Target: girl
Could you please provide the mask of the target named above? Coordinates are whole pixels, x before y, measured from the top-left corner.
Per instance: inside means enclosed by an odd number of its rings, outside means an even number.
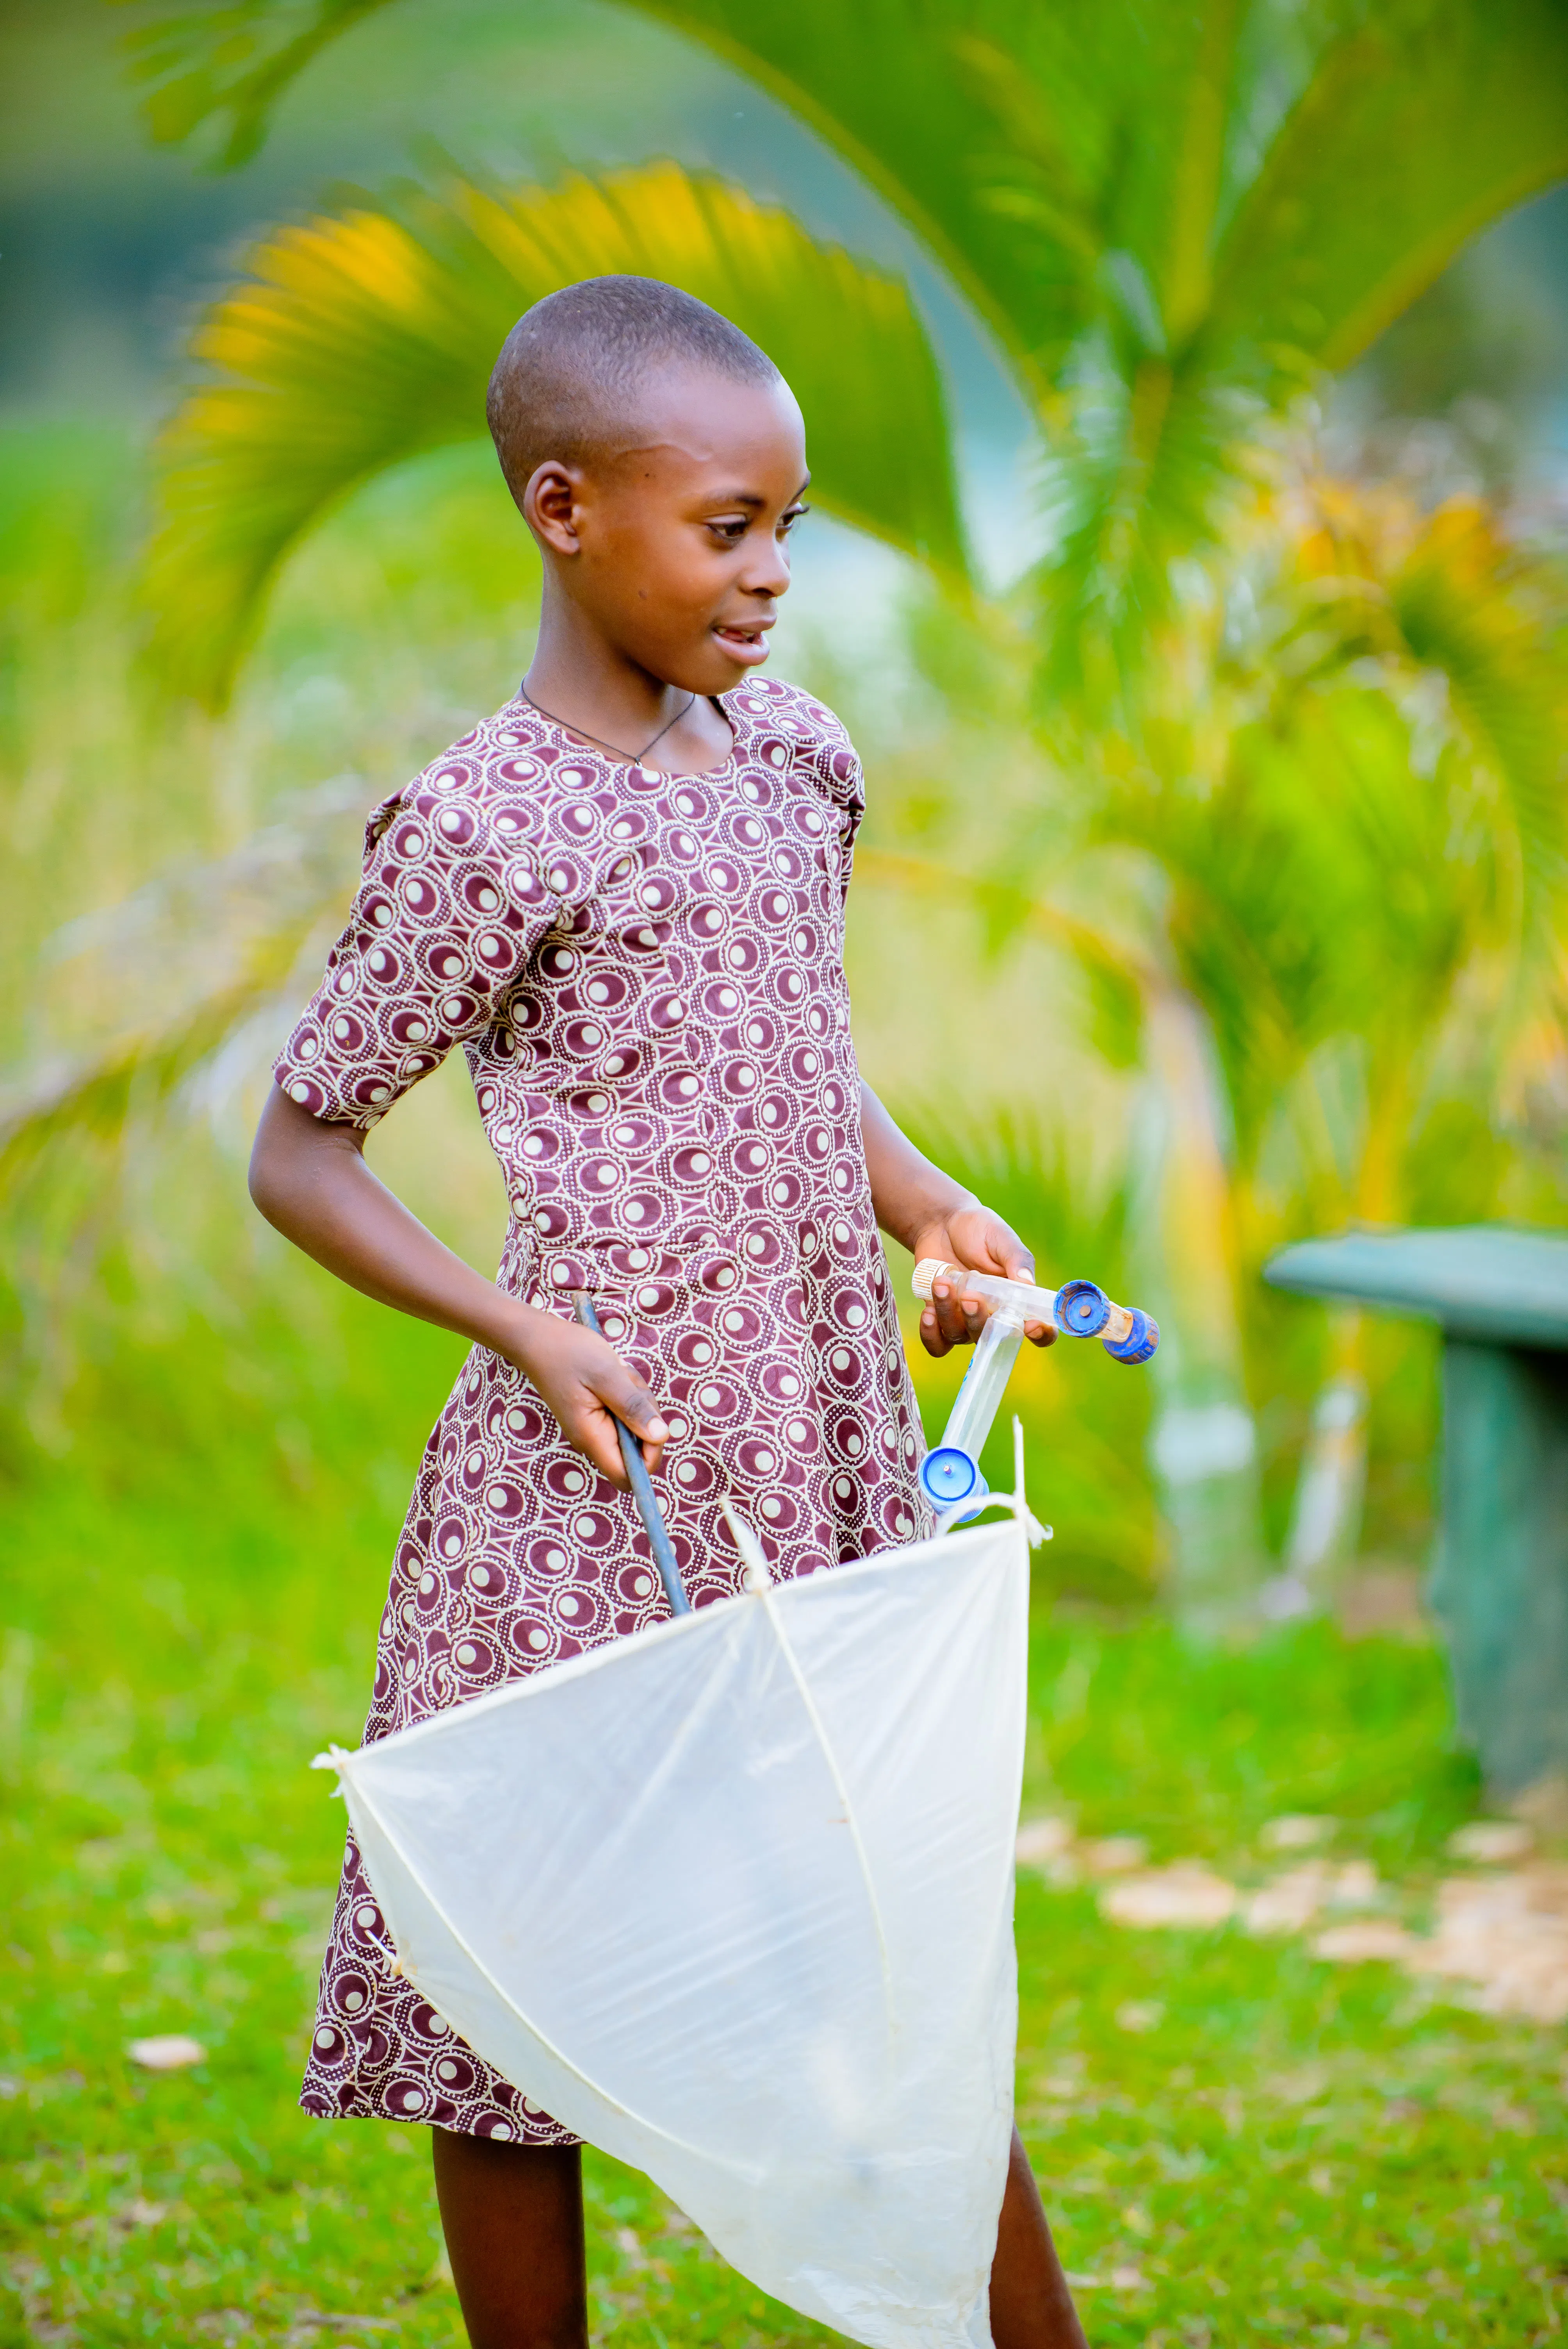
[[[728,1499],[759,1529],[775,1573],[806,1575],[928,1529],[915,1474],[921,1444],[877,1226],[922,1256],[1029,1278],[1032,1261],[1013,1232],[916,1153],[857,1075],[842,967],[842,911],[861,799],[859,763],[838,720],[798,688],[759,678],[808,477],[800,412],[771,362],[716,312],[655,281],[609,277],[566,289],[526,314],[497,361],[489,413],[504,473],[543,557],[539,647],[519,695],[372,814],[362,885],[321,987],[282,1053],[253,1157],[252,1196],[277,1228],[355,1287],[474,1341],[427,1451],[393,1568],[366,1738],[656,1619],[665,1605],[624,1487],[614,1416],[629,1424],[664,1483],[672,1539],[695,1606],[737,1591],[741,1569],[719,1515]],[[402,1978],[353,1842],[348,1846],[302,2102],[308,2112],[433,2123],[437,2186],[457,2284],[474,2349],[583,2349],[587,2340],[578,2145],[466,2044]],[[364,1141],[397,1097],[462,1042],[512,1212],[497,1281],[474,1274],[409,1216],[365,1165]],[[1016,2137],[991,2290],[996,2349],[1036,2349],[1083,2341]],[[942,1293],[922,1320],[933,1353],[976,1334],[979,1313]],[[593,1293],[604,1336],[577,1327],[564,1301],[573,1288]]]

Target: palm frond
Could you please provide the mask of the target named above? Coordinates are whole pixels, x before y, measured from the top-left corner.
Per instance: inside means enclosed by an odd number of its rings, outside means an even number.
[[[1271,145],[1216,254],[1213,308],[1202,331],[1216,349],[1243,346],[1265,367],[1275,354],[1302,354],[1326,369],[1346,367],[1441,271],[1470,236],[1532,193],[1568,175],[1568,19],[1554,0],[1391,0],[1332,42]]]
[[[1274,543],[1274,576],[1252,576],[1250,641],[1236,641],[1205,688],[1220,743],[1208,761],[1192,754],[1202,711],[1165,725],[1160,762],[1131,761],[1126,776],[1109,775],[1095,822],[1099,836],[1140,848],[1155,860],[1168,885],[1164,927],[1176,968],[1210,1013],[1236,1119],[1243,1167],[1249,1167],[1283,1096],[1314,1059],[1356,1038],[1380,1102],[1404,1088],[1407,1123],[1459,997],[1487,968],[1486,1003],[1516,1019],[1551,981],[1568,878],[1568,717],[1557,640],[1563,591],[1556,575],[1511,545],[1484,508],[1458,503],[1428,516],[1399,494],[1315,479],[1255,525]]]
[[[264,140],[274,108],[289,86],[325,47],[387,0],[231,0],[196,13],[156,16],[129,31],[124,41],[132,79],[148,87],[142,110],[150,134],[159,143],[179,144],[214,119],[228,122],[215,158],[222,169],[233,168],[251,159]]]
[[[1544,574],[1508,543],[1489,510],[1469,500],[1453,502],[1434,515],[1390,584],[1391,614],[1414,660],[1446,678],[1453,713],[1477,756],[1492,770],[1504,801],[1497,813],[1516,844],[1520,902],[1516,914],[1526,940],[1538,950],[1557,937],[1568,871],[1568,688],[1564,686],[1558,626],[1563,586],[1552,597]]]
[[[484,437],[484,389],[500,345],[521,312],[543,295],[584,275],[629,271],[675,282],[724,312],[770,352],[792,383],[807,417],[816,502],[842,519],[962,578],[966,564],[941,385],[929,341],[903,282],[808,235],[788,216],[717,181],[665,164],[594,180],[573,175],[553,189],[488,190],[459,181],[438,195],[408,189],[394,209],[365,206],[274,233],[251,256],[246,278],[206,317],[192,346],[207,374],[188,394],[161,437],[158,518],[147,569],[158,664],[173,683],[213,704],[224,698],[273,574],[297,539],[358,483],[440,443]]]
[[[1344,367],[1439,272],[1467,238],[1527,194],[1568,172],[1568,20],[1556,0],[1385,0],[1373,11],[1350,0],[1195,0],[1181,9],[1134,0],[1062,0],[1024,10],[1007,0],[805,0],[738,21],[725,0],[634,0],[643,13],[706,47],[773,93],[850,160],[906,221],[990,324],[1057,438],[1057,551],[1042,581],[1049,694],[1121,691],[1173,609],[1175,565],[1212,553],[1234,512],[1250,440],[1325,367]],[[284,80],[377,0],[234,0],[202,19],[186,16],[140,36],[170,136],[209,116],[228,119],[231,155],[249,150]],[[841,370],[840,409],[860,394]]]

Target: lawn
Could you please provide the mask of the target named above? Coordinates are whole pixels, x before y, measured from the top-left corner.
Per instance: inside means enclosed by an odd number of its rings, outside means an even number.
[[[419,2129],[307,2122],[293,2104],[343,1823],[310,1754],[356,1736],[390,1540],[419,1430],[447,1372],[447,1342],[366,1317],[362,1342],[410,1347],[407,1405],[348,1432],[353,1469],[323,1464],[294,1432],[279,1451],[223,1437],[224,1398],[213,1397],[211,1444],[178,1485],[144,1456],[134,1382],[96,1461],[29,1473],[8,1496],[0,1724],[6,1865],[0,2114],[7,2165],[0,2343],[460,2343]],[[1103,1920],[1094,1883],[1059,1886],[1021,1874],[1019,2114],[1096,2345],[1294,2343],[1520,2344],[1555,2338],[1568,2280],[1568,2149],[1561,2032],[1484,2016],[1385,1965],[1325,1965],[1300,1937],[1257,1940],[1240,1930],[1130,1931]],[[1154,1860],[1193,1856],[1244,1875],[1265,1822],[1284,1811],[1333,1815],[1336,1845],[1417,1898],[1439,1871],[1445,1838],[1480,1806],[1472,1772],[1450,1744],[1440,1658],[1425,1643],[1295,1628],[1241,1651],[1196,1657],[1153,1619],[1057,1612],[1037,1626],[1027,1809],[1074,1812],[1080,1837],[1142,1836]],[[737,2279],[643,2179],[597,2158],[590,2165],[595,2330],[618,2344],[792,2344],[828,2338]],[[129,2038],[178,2031],[201,2039],[207,2062],[156,2075],[126,2060]]]

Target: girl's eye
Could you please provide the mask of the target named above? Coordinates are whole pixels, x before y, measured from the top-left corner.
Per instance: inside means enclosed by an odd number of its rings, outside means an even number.
[[[810,511],[804,504],[787,511],[780,518],[779,531],[780,535],[788,535],[798,523]]]
[[[736,544],[744,534],[748,525],[747,519],[714,521],[708,525],[726,544]]]

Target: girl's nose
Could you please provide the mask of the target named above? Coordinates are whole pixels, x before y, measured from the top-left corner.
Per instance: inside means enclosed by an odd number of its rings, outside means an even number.
[[[745,591],[750,594],[778,597],[786,592],[790,583],[790,570],[787,549],[781,541],[774,539],[758,547],[756,561],[748,566],[741,584]]]

